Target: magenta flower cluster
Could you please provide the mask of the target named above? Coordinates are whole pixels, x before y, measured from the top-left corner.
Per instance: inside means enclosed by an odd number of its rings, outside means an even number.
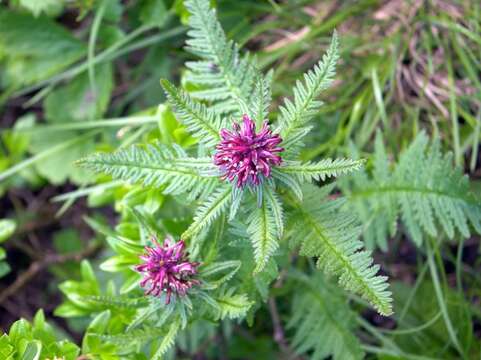
[[[277,134],[273,134],[266,120],[259,133],[255,132],[255,124],[247,115],[243,115],[243,124],[234,123],[232,132],[226,129],[222,129],[220,133],[222,140],[217,146],[217,151],[214,156],[214,162],[221,170],[223,174],[222,178],[236,183],[240,188],[246,185],[259,185],[264,177],[268,178],[271,173],[271,167],[280,165],[283,159],[277,154],[285,150],[278,146],[282,141],[281,137]]]
[[[166,238],[162,246],[154,239],[154,247],[145,246],[146,254],[139,256],[143,263],[135,267],[136,271],[140,272],[143,276],[140,286],[146,289],[145,295],[161,296],[162,292],[166,292],[166,304],[170,303],[172,293],[177,295],[184,296],[193,285],[198,285],[199,281],[192,278],[197,272],[197,268],[200,264],[196,262],[190,262],[184,249],[185,245],[184,241],[175,242],[169,238]]]

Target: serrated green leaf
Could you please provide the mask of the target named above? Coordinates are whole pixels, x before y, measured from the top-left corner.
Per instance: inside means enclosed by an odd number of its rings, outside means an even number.
[[[219,317],[221,319],[227,318],[234,319],[240,318],[245,316],[247,312],[252,305],[252,303],[245,294],[234,294],[231,292],[226,292],[220,296],[215,299],[218,304],[220,310]]]
[[[441,229],[451,240],[458,236],[465,238],[470,237],[470,226],[478,233],[481,233],[481,202],[470,190],[469,180],[460,169],[454,167],[451,154],[441,154],[439,140],[435,139],[430,146],[426,133],[420,133],[407,149],[403,151],[394,167],[390,167],[388,162],[380,133],[378,133],[375,141],[374,168],[371,176],[363,172],[340,183],[348,197],[350,204],[367,226],[362,234],[371,249],[377,245],[387,251],[387,239],[396,233],[398,218],[402,221],[411,239],[419,246],[427,236],[438,237]]]
[[[316,99],[322,91],[326,89],[330,86],[334,79],[336,63],[339,57],[337,32],[333,32],[331,43],[326,53],[313,69],[304,74],[303,79],[305,81],[298,80],[294,89],[294,103],[287,98],[280,110],[281,137],[283,138],[283,146],[291,152],[296,148],[302,145],[301,138],[306,134],[304,130],[308,121],[315,115],[322,103]]]
[[[327,177],[337,177],[343,174],[358,170],[363,166],[365,160],[354,160],[341,158],[339,159],[325,159],[318,162],[310,162],[304,163],[291,161],[289,162],[286,161],[282,166],[277,169],[282,172],[297,177],[299,181],[306,182],[310,182],[316,180],[324,181]]]
[[[209,173],[217,170],[209,158],[190,158],[182,148],[175,144],[171,147],[156,143],[144,147],[135,145],[125,149],[121,149],[113,153],[99,153],[91,155],[78,161],[77,164],[97,172],[108,174],[117,179],[132,183],[136,183],[151,187],[163,187],[163,192],[167,194],[177,194],[189,192],[192,197],[201,194],[212,187],[218,180]]]
[[[218,188],[204,203],[200,205],[196,211],[193,222],[181,236],[184,239],[188,239],[198,234],[203,229],[207,227],[226,210],[231,201],[232,186],[230,184]]]
[[[161,80],[161,84],[168,97],[169,102],[180,119],[186,126],[193,136],[199,139],[199,141],[209,146],[214,146],[220,142],[220,131],[223,127],[220,117],[216,115],[203,104],[197,102],[190,98],[188,94],[182,90],[177,89],[167,80]]]
[[[236,260],[227,261],[219,262],[214,263],[203,266],[199,269],[199,275],[203,280],[208,282],[208,286],[209,288],[213,286],[216,287],[231,279],[237,272],[241,266],[241,262]],[[227,272],[215,280],[210,278],[210,277],[219,273],[224,273],[222,272]]]
[[[152,360],[158,360],[162,359],[162,357],[173,345],[175,341],[175,338],[180,328],[180,322],[179,320],[175,320],[170,324],[168,332],[165,335],[162,339],[160,344],[157,349],[155,353],[152,357]]]
[[[296,273],[295,277],[297,290],[294,297],[292,307],[292,314],[289,318],[287,328],[296,330],[290,343],[298,354],[310,354],[309,358],[315,360],[321,360],[331,356],[335,360],[358,360],[363,359],[365,354],[362,350],[360,342],[353,332],[357,326],[356,315],[348,305],[347,300],[339,290],[330,284],[319,274],[310,277]]]
[[[192,91],[191,95],[195,98],[214,102],[217,113],[240,113],[244,109],[249,109],[253,99],[251,98],[253,83],[256,73],[255,67],[248,55],[241,57],[237,45],[227,39],[223,30],[215,15],[215,11],[211,9],[209,1],[199,0],[191,0],[183,2],[190,14],[188,22],[191,29],[188,33],[187,50],[201,57],[202,61],[194,62],[187,62],[186,65],[191,71],[185,80],[199,86],[200,90]]]
[[[379,269],[379,265],[373,265],[373,261],[370,253],[363,250],[363,244],[359,239],[361,229],[356,219],[351,212],[341,210],[345,200],[341,199],[326,202],[326,196],[333,187],[325,187],[322,192],[317,187],[307,186],[305,188],[308,194],[302,204],[296,205],[296,212],[290,218],[291,224],[290,233],[292,245],[301,245],[300,253],[305,256],[318,257],[317,266],[328,274],[337,276],[341,286],[348,290],[359,294],[373,305],[381,315],[392,315],[391,294],[388,289],[387,277],[376,275]]]
[[[271,211],[276,225],[277,233],[277,237],[280,238],[282,237],[284,230],[284,218],[283,209],[281,201],[279,197],[271,186],[264,186],[264,195],[266,199],[268,205]]]
[[[258,273],[262,271],[270,258],[278,247],[278,240],[279,229],[277,229],[275,217],[273,210],[267,205],[267,200],[263,196],[260,206],[252,208],[249,218],[247,220],[248,225],[247,230],[251,240],[254,251],[254,257],[256,261],[256,266],[253,273]]]

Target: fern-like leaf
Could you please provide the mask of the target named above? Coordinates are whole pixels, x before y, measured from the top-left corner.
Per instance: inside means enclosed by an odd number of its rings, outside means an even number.
[[[115,178],[134,184],[152,187],[164,187],[163,192],[169,194],[178,194],[186,192],[201,193],[218,180],[207,173],[214,174],[217,170],[209,158],[194,158],[188,157],[184,150],[177,145],[170,147],[157,143],[144,146],[135,145],[125,149],[121,149],[113,153],[96,153],[78,161],[78,164],[96,172],[108,174]]]
[[[284,140],[284,148],[299,147],[300,141],[305,134],[305,128],[307,123],[316,113],[319,108],[322,104],[317,98],[321,92],[330,86],[334,79],[336,63],[339,57],[337,32],[334,32],[328,51],[313,69],[304,74],[304,82],[298,80],[294,89],[294,102],[286,99],[283,106],[280,107],[280,122],[282,131],[281,135]]]
[[[114,308],[119,309],[135,309],[149,304],[145,297],[135,298],[120,295],[112,296],[100,295],[98,296],[85,296],[81,299],[87,304],[91,304],[97,306],[102,309],[110,309]]]
[[[131,321],[126,330],[128,332],[132,331],[148,320],[157,315],[160,316],[156,323],[156,327],[161,327],[165,322],[172,314],[176,305],[172,302],[166,306],[164,299],[156,298],[152,298],[149,305],[145,307],[138,309],[136,314],[133,320]]]
[[[282,204],[278,196],[274,190],[271,186],[266,186],[263,193],[265,197],[268,206],[271,210],[276,225],[277,233],[278,238],[282,237],[284,229],[284,218]]]
[[[163,356],[174,344],[176,336],[180,329],[181,325],[181,321],[177,319],[170,323],[169,328],[167,332],[162,339],[155,353],[151,359],[154,360],[162,360]]]
[[[293,348],[300,354],[309,353],[309,359],[316,360],[327,359],[330,355],[335,360],[348,360],[363,359],[364,355],[359,341],[353,332],[357,324],[355,314],[348,305],[344,295],[335,287],[330,284],[319,274],[310,277],[296,272],[295,279],[298,286],[292,305],[292,314],[286,328],[294,329],[295,333],[291,341]]]
[[[449,239],[454,239],[457,234],[466,238],[470,236],[470,224],[477,233],[481,233],[481,202],[470,191],[469,181],[460,169],[454,168],[451,154],[441,155],[439,141],[435,140],[429,147],[427,135],[421,133],[401,155],[397,164],[392,169],[387,159],[381,136],[378,132],[375,143],[374,168],[371,177],[365,172],[346,180],[342,187],[349,200],[350,205],[356,210],[365,225],[363,235],[369,247],[380,246],[383,250],[387,250],[387,238],[394,235],[397,230],[397,222],[401,220],[411,238],[417,245],[421,245],[426,236],[436,237],[440,235],[440,228]]]
[[[201,267],[199,274],[204,280],[203,287],[204,288],[214,289],[231,279],[237,272],[241,266],[241,262],[237,260],[231,260],[229,261],[217,262]],[[217,275],[221,272],[221,276],[215,279],[211,278],[213,275]]]
[[[237,45],[231,41],[227,40],[225,33],[216,18],[215,11],[211,9],[209,0],[189,0],[184,3],[191,14],[189,18],[190,29],[188,33],[187,50],[200,57],[202,61],[185,63],[192,72],[187,80],[201,86],[201,90],[191,92],[194,97],[216,103],[223,101],[216,109],[219,113],[237,112],[241,109],[249,106],[252,89],[252,84],[256,74],[255,67],[250,60],[248,55],[241,57]]]
[[[302,201],[303,197],[301,185],[298,180],[297,176],[290,174],[285,173],[281,171],[276,168],[272,168],[272,177],[285,187],[295,195],[299,201]]]
[[[254,256],[256,263],[254,273],[258,273],[264,269],[270,257],[271,257],[278,247],[278,239],[280,229],[278,229],[274,213],[265,196],[261,197],[260,206],[253,206],[247,221],[248,224],[247,231],[250,237],[254,250]]]
[[[183,123],[187,126],[187,128],[194,137],[198,138],[200,142],[208,146],[215,146],[220,140],[219,132],[224,127],[219,116],[216,115],[204,105],[193,100],[187,93],[182,90],[179,90],[167,80],[161,80],[161,83],[167,95],[168,100],[173,107],[175,112]]]
[[[222,319],[228,318],[233,319],[244,317],[249,309],[253,304],[248,298],[245,294],[234,294],[234,289],[230,289],[222,292],[218,297],[214,298],[218,305],[219,311],[219,318]]]
[[[291,161],[289,162],[286,161],[279,169],[281,172],[295,176],[302,182],[310,182],[314,180],[320,180],[324,181],[327,177],[335,177],[360,169],[365,161],[359,160],[344,159],[340,158],[335,160],[329,159],[325,159],[318,162],[310,162],[304,163]]]
[[[186,231],[182,235],[182,239],[188,239],[198,234],[203,229],[207,227],[227,209],[232,199],[231,195],[232,191],[232,186],[230,185],[222,186],[216,191],[201,205],[200,205],[195,214],[193,221]]]
[[[262,74],[258,73],[256,77],[255,88],[253,99],[255,99],[255,107],[254,112],[252,116],[255,120],[259,129],[263,121],[267,118],[268,114],[268,109],[271,102],[271,86],[273,71],[269,71],[265,77]]]
[[[379,269],[379,265],[372,265],[373,261],[369,252],[362,250],[363,245],[359,238],[361,230],[356,218],[349,212],[340,210],[346,199],[339,199],[331,201],[326,201],[327,196],[331,190],[332,186],[323,187],[323,191],[313,186],[305,186],[305,201],[295,206],[295,214],[290,218],[291,222],[290,231],[292,245],[300,245],[300,254],[307,256],[318,257],[317,266],[328,274],[339,276],[339,284],[346,289],[360,295],[374,306],[380,314],[387,315],[392,314],[391,294],[388,290],[387,276],[375,276]]]
[[[234,187],[232,191],[232,200],[230,208],[229,216],[228,220],[230,221],[234,219],[241,205],[244,194],[244,193],[243,189],[240,189],[236,187]]]
[[[157,327],[146,327],[144,328],[136,329],[129,332],[118,334],[105,334],[89,333],[89,336],[94,336],[99,338],[104,341],[117,345],[134,344],[142,344],[165,335],[165,330]]]

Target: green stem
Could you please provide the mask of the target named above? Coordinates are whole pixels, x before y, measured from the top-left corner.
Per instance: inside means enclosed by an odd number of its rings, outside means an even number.
[[[17,132],[37,132],[59,131],[78,130],[83,130],[103,128],[113,127],[136,126],[155,123],[160,119],[156,116],[132,116],[130,117],[103,119],[84,122],[64,123],[56,125],[41,125],[30,128],[20,129],[14,130]]]
[[[409,296],[401,312],[400,313],[398,321],[401,323],[408,311],[411,305],[411,304],[415,297],[415,295],[421,284],[427,272],[428,266],[428,264],[425,264],[422,269],[417,278],[414,286],[411,291]]]
[[[97,87],[95,81],[95,65],[93,61],[95,54],[95,47],[97,40],[98,34],[103,17],[106,7],[107,2],[104,0],[95,15],[89,37],[87,59],[88,73],[90,84],[92,94],[96,95]]]
[[[433,251],[429,242],[426,242],[427,258],[437,300],[450,338],[454,346],[463,359],[467,359],[457,337],[454,327],[450,318],[446,304],[445,297],[441,288],[440,280],[437,268],[434,259]]]
[[[142,48],[178,35],[185,31],[185,27],[176,27],[161,34],[157,34],[149,38],[142,40],[137,43],[121,49],[125,45],[132,41],[135,38],[155,27],[154,25],[144,25],[133,31],[117,42],[94,57],[91,62],[84,62],[74,67],[43,81],[20,90],[12,94],[13,97],[17,97],[28,93],[48,85],[54,85],[60,82],[71,78],[87,70],[89,66],[113,60],[129,52]]]
[[[69,147],[82,142],[91,137],[100,131],[97,130],[87,133],[54,146],[37,154],[32,157],[25,160],[19,163],[8,169],[0,174],[0,182],[1,182],[23,170],[28,167],[56,153],[60,152],[69,148]]]

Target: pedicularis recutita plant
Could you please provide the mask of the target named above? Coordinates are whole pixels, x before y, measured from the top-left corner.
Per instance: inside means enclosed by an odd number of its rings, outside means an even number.
[[[188,92],[176,87],[166,80],[160,81],[177,118],[198,141],[196,148],[185,149],[177,145],[168,145],[158,142],[134,146],[111,153],[98,153],[81,160],[80,164],[96,171],[109,174],[114,178],[162,189],[164,194],[187,197],[197,207],[192,221],[181,237],[182,242],[175,245],[168,243],[147,248],[148,254],[141,257],[145,263],[135,268],[145,276],[142,284],[150,295],[161,296],[167,292],[166,300],[169,304],[171,292],[183,302],[198,293],[196,284],[203,284],[202,271],[197,272],[198,265],[183,256],[184,241],[189,247],[203,245],[215,223],[230,224],[233,228],[231,235],[239,234],[239,242],[249,237],[256,265],[250,270],[254,277],[260,276],[276,255],[298,250],[301,255],[317,258],[317,267],[339,278],[339,285],[365,298],[383,315],[391,315],[391,300],[386,277],[376,275],[379,269],[359,239],[360,229],[355,217],[345,209],[343,199],[327,200],[333,185],[321,188],[310,184],[362,168],[363,160],[325,159],[315,162],[303,162],[298,158],[305,137],[312,128],[309,123],[322,104],[317,98],[333,81],[338,54],[338,38],[335,32],[326,54],[294,87],[292,100],[285,99],[276,119],[269,115],[272,72],[264,75],[257,70],[255,60],[248,55],[241,55],[236,44],[228,40],[207,0],[190,0],[185,2],[190,13],[187,49],[201,60],[188,62],[185,78],[196,89]],[[194,259],[202,264],[203,258]]]

